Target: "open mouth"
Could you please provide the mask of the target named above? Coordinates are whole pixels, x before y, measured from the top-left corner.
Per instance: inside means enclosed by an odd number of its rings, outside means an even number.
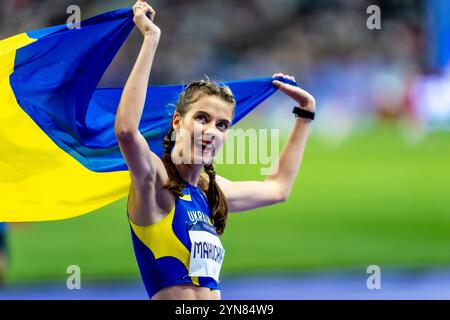
[[[209,151],[213,149],[213,142],[211,141],[205,141],[203,140],[200,145],[202,150],[202,152],[207,151]]]

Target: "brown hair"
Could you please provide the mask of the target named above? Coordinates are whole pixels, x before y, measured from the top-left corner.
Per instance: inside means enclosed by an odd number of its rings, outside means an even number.
[[[219,84],[207,78],[208,79],[193,82],[186,87],[180,95],[176,105],[176,110],[182,118],[189,110],[189,105],[198,101],[201,94],[219,97],[233,105],[233,113],[236,102],[234,97],[229,87],[224,84]],[[206,193],[213,220],[214,226],[219,235],[223,234],[225,228],[228,212],[228,208],[225,197],[215,180],[216,174],[213,164],[206,164],[203,169],[209,178],[209,182],[202,176],[199,182],[200,188]],[[163,140],[164,152],[162,159],[168,174],[169,179],[164,187],[170,191],[176,196],[182,196],[182,191],[185,187],[185,183],[173,162],[171,154],[174,143],[171,139],[175,129],[171,126]]]

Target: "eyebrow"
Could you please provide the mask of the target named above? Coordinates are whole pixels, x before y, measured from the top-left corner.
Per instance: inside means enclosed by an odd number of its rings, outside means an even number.
[[[196,112],[196,115],[200,115],[198,114],[204,115],[208,117],[212,117],[211,116],[208,112],[200,110]],[[225,119],[220,119],[217,121],[221,121],[227,123],[227,125],[231,127],[231,122],[229,120]]]

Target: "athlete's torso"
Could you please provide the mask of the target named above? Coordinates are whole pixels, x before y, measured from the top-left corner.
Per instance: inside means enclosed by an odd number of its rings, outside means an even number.
[[[217,234],[214,229],[211,215],[205,195],[200,189],[186,183],[186,187],[183,191],[184,197],[176,197],[174,209],[159,222],[148,226],[139,226],[130,221],[133,244],[136,257],[144,284],[150,298],[161,289],[173,286],[189,284],[214,290],[219,290],[219,283],[218,276],[223,258],[224,252]]]

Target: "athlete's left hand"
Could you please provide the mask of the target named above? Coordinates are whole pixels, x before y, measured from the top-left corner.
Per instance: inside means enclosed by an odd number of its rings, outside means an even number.
[[[273,83],[278,89],[299,103],[301,107],[309,111],[314,112],[316,103],[314,98],[311,94],[304,90],[296,86],[289,84],[287,84],[277,80],[274,80]],[[282,73],[277,73],[273,75],[273,78],[280,77],[286,78],[291,80],[296,81],[294,77],[289,75],[285,75]]]

